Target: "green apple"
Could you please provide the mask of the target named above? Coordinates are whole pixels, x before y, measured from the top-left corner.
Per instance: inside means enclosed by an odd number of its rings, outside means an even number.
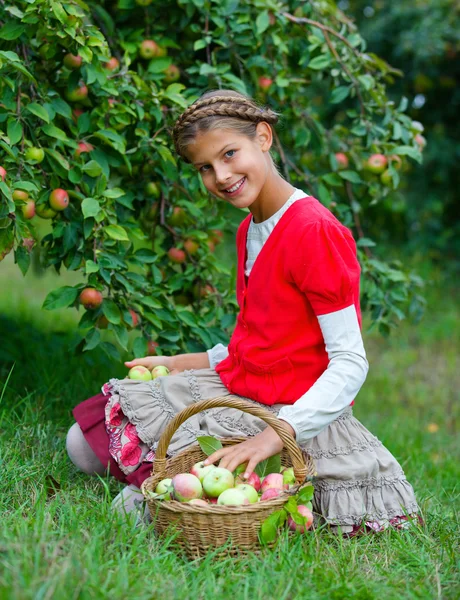
[[[238,484],[235,488],[236,490],[240,490],[248,499],[250,503],[254,503],[258,502],[259,497],[257,492],[253,486],[248,484]]]
[[[42,148],[34,147],[29,147],[25,152],[25,159],[29,162],[35,164],[39,164],[44,160],[45,154],[43,149]]]
[[[162,480],[156,485],[155,491],[157,494],[164,495],[164,499],[166,500],[170,500],[171,498],[172,484],[172,480],[171,478],[167,478]]]
[[[234,478],[232,473],[227,469],[221,467],[217,467],[205,475],[202,483],[204,491],[208,497],[215,498],[219,497],[222,492],[226,490],[234,487]]]
[[[218,505],[229,506],[239,506],[251,504],[248,498],[242,491],[235,488],[231,488],[224,491],[219,495],[217,503]]]
[[[150,371],[144,366],[139,365],[131,368],[128,374],[129,379],[135,380],[146,381],[150,381],[152,378]]]
[[[57,215],[57,211],[53,210],[48,204],[38,204],[40,205],[36,205],[36,214],[40,217],[44,219],[50,219],[56,216]]]
[[[168,368],[164,366],[160,365],[153,368],[151,372],[151,379],[155,379],[160,376],[168,376],[170,372]]]

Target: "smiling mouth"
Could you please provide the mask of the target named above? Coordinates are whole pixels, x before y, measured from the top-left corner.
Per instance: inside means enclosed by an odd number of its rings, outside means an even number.
[[[222,190],[225,192],[232,193],[238,190],[243,184],[245,180],[245,177],[243,177],[243,178],[236,183],[236,184],[229,188]]]

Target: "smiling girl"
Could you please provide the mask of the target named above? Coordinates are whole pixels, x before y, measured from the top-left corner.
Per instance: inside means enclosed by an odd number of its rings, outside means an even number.
[[[238,267],[236,291],[239,308],[235,329],[227,347],[220,344],[202,353],[140,358],[125,363],[127,367],[166,365],[172,373],[149,382],[112,379],[102,387],[102,393],[79,404],[73,411],[76,421],[66,437],[69,456],[76,466],[87,473],[103,473],[108,466],[111,474],[128,484],[114,501],[114,506],[129,512],[142,497],[138,487],[151,473],[152,463],[161,433],[173,416],[190,404],[205,398],[233,395],[264,406],[278,417],[283,426],[315,460],[317,475],[313,507],[320,521],[328,523],[332,530],[351,535],[364,530],[380,531],[389,526],[404,527],[418,510],[413,490],[396,458],[353,416],[352,406],[367,376],[368,364],[361,334],[360,271],[353,235],[319,201],[289,183],[280,175],[270,153],[277,113],[230,89],[208,92],[184,111],[176,123],[172,134],[177,155],[194,166],[208,191],[218,199],[251,212],[241,222],[236,237]],[[216,451],[206,461],[232,470],[247,461],[247,478],[259,462],[281,451],[284,444],[274,430],[259,419],[235,409],[213,408],[194,416],[176,430],[167,453],[172,456],[196,442],[197,435],[211,435],[215,437],[247,436],[244,442]]]

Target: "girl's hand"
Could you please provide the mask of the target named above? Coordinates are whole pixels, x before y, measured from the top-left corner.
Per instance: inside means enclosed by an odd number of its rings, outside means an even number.
[[[135,366],[143,366],[151,370],[157,366],[164,366],[168,368],[170,372],[169,375],[175,375],[180,373],[180,371],[174,367],[174,357],[162,356],[147,356],[149,357],[140,358],[131,360],[124,363],[126,367],[130,369]]]
[[[280,452],[283,448],[283,442],[276,432],[268,425],[265,430],[253,437],[245,441],[235,445],[217,450],[204,461],[205,465],[214,463],[220,459],[219,467],[225,468],[233,472],[241,464],[248,462],[246,470],[244,474],[244,478],[248,478],[254,470],[258,463]],[[294,438],[296,434],[292,428],[286,421],[279,421]]]

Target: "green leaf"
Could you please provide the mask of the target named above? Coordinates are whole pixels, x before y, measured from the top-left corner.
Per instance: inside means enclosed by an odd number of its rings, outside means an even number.
[[[82,203],[81,207],[84,218],[95,217],[98,215],[101,209],[99,202],[93,198],[85,198]]]
[[[15,263],[17,263],[20,269],[24,276],[25,276],[27,272],[30,265],[30,254],[24,246],[18,246],[15,251]]]
[[[359,247],[371,247],[376,246],[376,243],[370,239],[368,238],[360,238],[357,242],[356,246],[357,245]]]
[[[121,323],[121,314],[120,310],[113,300],[105,299],[102,304],[102,310],[104,315],[105,315],[109,322],[118,325]]]
[[[117,340],[121,346],[125,351],[127,351],[128,341],[128,333],[126,328],[122,325],[114,325],[113,329]]]
[[[287,512],[283,508],[279,510],[274,512],[262,522],[261,528],[259,536],[262,543],[268,543],[273,542],[276,538],[278,534],[278,530],[285,522],[288,516]]]
[[[16,39],[22,35],[27,28],[23,25],[15,22],[15,21],[11,21],[3,26],[0,30],[0,39],[11,41]]]
[[[311,501],[314,495],[314,489],[313,485],[306,485],[300,489],[296,495],[297,504],[303,504],[308,502]]]
[[[141,337],[139,337],[134,340],[133,347],[133,353],[135,358],[141,358],[147,356],[147,340]]]
[[[368,91],[374,88],[375,84],[375,80],[374,79],[371,75],[367,74],[362,74],[364,75],[358,75],[357,79],[358,79],[365,89],[367,91]]]
[[[93,52],[87,47],[80,47],[78,51],[78,55],[81,56],[86,63],[91,63],[93,58]]]
[[[326,55],[319,55],[310,61],[307,66],[311,69],[316,70],[323,70],[327,68],[330,64],[330,57]]]
[[[108,198],[115,199],[125,195],[126,193],[125,191],[120,188],[114,188],[106,190],[103,192],[103,196]]]
[[[262,461],[256,466],[255,471],[261,479],[267,475],[271,473],[279,473],[281,466],[281,456],[278,452],[278,454],[272,456]]]
[[[48,123],[50,122],[50,118],[46,109],[42,106],[37,103],[30,103],[26,108],[27,110],[36,116]]]
[[[158,255],[150,249],[146,248],[141,248],[135,252],[134,257],[138,260],[147,264],[154,263],[158,260]],[[154,308],[158,308],[155,305]],[[161,308],[161,306],[158,307]]]
[[[111,238],[115,240],[122,241],[129,241],[128,235],[127,234],[125,230],[121,226],[117,225],[110,225],[106,227],[105,226],[104,230],[107,235]]]
[[[194,327],[197,325],[197,321],[195,316],[190,312],[187,310],[183,310],[185,311],[179,311],[177,312],[179,319],[188,325],[192,327]]]
[[[160,302],[149,296],[144,296],[141,301],[144,305],[154,309],[162,309],[162,306]]]
[[[88,275],[92,273],[95,273],[99,271],[99,265],[92,260],[87,260],[85,264],[85,273]]]
[[[101,337],[99,330],[95,329],[91,329],[85,337],[86,343],[83,349],[83,351],[88,351],[93,349],[99,345]]]
[[[196,439],[199,444],[202,451],[208,456],[212,454],[223,447],[222,443],[217,439],[211,436],[198,436]]]
[[[47,135],[50,137],[52,137],[62,141],[69,141],[69,140],[66,133],[61,129],[51,124],[49,124],[42,127],[42,131]]]
[[[267,10],[260,12],[256,20],[256,22],[257,34],[260,35],[269,27],[270,21],[269,17],[269,13]]]
[[[420,163],[422,163],[422,155],[420,151],[410,146],[399,146],[392,150],[393,155],[394,154],[401,155],[407,155],[414,159],[415,160]]]
[[[43,304],[42,308],[46,310],[52,310],[67,307],[74,303],[79,293],[79,289],[75,287],[64,286],[50,292],[47,296]]]
[[[103,342],[100,344],[100,348],[106,353],[109,358],[114,360],[115,362],[119,362],[121,357],[119,352],[117,348],[112,344],[108,342]]]
[[[7,125],[7,134],[10,141],[11,145],[14,145],[19,142],[22,138],[23,133],[23,129],[21,123],[17,121],[10,119]]]
[[[90,160],[89,162],[84,165],[83,164],[82,171],[84,172],[90,176],[91,177],[97,177],[102,174],[102,169],[100,165],[94,160]]]
[[[64,25],[66,25],[68,17],[67,14],[62,6],[62,3],[51,0],[50,5],[53,12],[57,19]]]
[[[330,102],[333,104],[342,102],[345,98],[347,98],[350,92],[351,88],[351,86],[339,86],[332,91],[331,98]]]
[[[362,183],[362,181],[358,173],[354,171],[349,170],[345,170],[338,173],[340,177],[352,183]]]

